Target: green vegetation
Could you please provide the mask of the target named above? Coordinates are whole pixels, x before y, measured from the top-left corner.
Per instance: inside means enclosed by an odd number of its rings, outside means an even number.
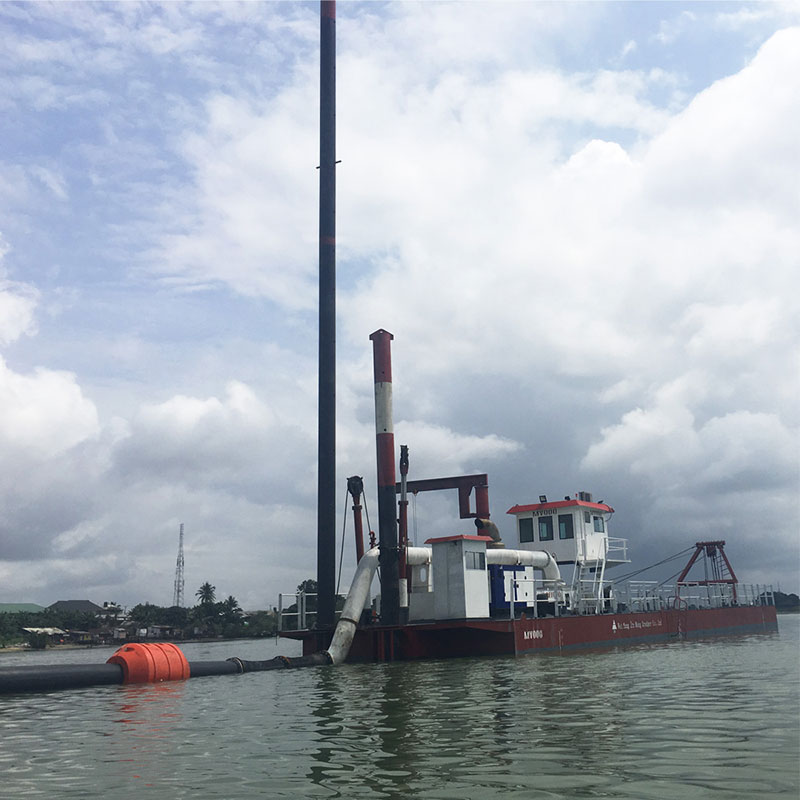
[[[43,633],[35,633],[27,632],[26,637],[30,648],[38,650],[46,648],[49,642],[49,637]]]
[[[209,605],[214,604],[216,587],[211,585],[208,581],[201,585],[196,594],[201,605]]]
[[[205,581],[195,594],[199,602],[191,609],[176,607],[160,607],[147,603],[134,606],[129,613],[129,620],[141,629],[157,626],[168,629],[163,631],[160,638],[180,638],[211,637],[236,638],[259,637],[274,635],[277,629],[277,619],[274,611],[261,611],[248,615],[244,613],[235,597],[231,595],[221,602],[216,602],[216,587]]]
[[[277,629],[277,615],[275,611],[259,611],[248,615],[243,612],[236,598],[231,595],[221,602],[216,602],[216,587],[207,582],[197,590],[198,603],[193,608],[163,607],[146,602],[132,607],[126,615],[117,603],[107,603],[102,614],[70,611],[59,611],[0,613],[0,647],[24,644],[34,648],[43,648],[52,642],[47,634],[25,633],[22,628],[57,628],[72,633],[64,638],[68,641],[76,641],[75,632],[82,631],[81,642],[90,634],[92,643],[111,643],[122,640],[153,639],[181,640],[196,638],[241,638],[273,636]]]
[[[40,639],[30,640],[32,635],[24,632],[22,628],[58,628],[64,630],[74,630],[86,631],[98,627],[100,623],[96,617],[90,613],[67,611],[60,612],[47,610],[39,613],[32,612],[0,613],[0,647],[29,643],[33,648],[42,646]]]

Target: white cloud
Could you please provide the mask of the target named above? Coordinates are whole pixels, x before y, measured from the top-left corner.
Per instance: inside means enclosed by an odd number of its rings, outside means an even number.
[[[673,490],[678,489],[683,495],[690,486],[692,494],[712,490],[726,494],[764,488],[792,488],[798,479],[797,431],[788,429],[776,415],[742,410],[733,411],[699,422],[695,410],[704,398],[708,377],[696,374],[686,376],[658,389],[649,407],[635,409],[624,414],[620,423],[602,430],[600,441],[591,445],[583,460],[583,467],[594,472],[609,470],[646,476],[653,488]]]
[[[66,200],[68,196],[65,179],[58,171],[49,169],[41,166],[35,166],[31,168],[32,174],[54,195],[59,199]]]
[[[291,309],[311,308],[313,301],[311,277],[313,265],[306,256],[314,240],[314,194],[316,174],[307,157],[314,148],[308,116],[313,105],[310,84],[286,93],[277,105],[262,115],[248,105],[218,95],[207,104],[208,124],[203,133],[188,137],[183,150],[192,165],[196,183],[191,195],[195,198],[178,218],[170,217],[170,231],[164,235],[156,254],[158,272],[191,283],[222,282],[243,293],[264,295]],[[297,176],[305,174],[307,179],[298,183]]]
[[[521,449],[521,444],[493,434],[481,436],[465,434],[450,430],[445,427],[419,421],[401,421],[396,424],[396,443],[400,443],[413,442],[415,474],[420,475],[470,474],[483,471],[480,465],[494,462]]]
[[[695,24],[697,20],[697,15],[691,11],[687,10],[682,10],[678,15],[661,21],[658,32],[654,38],[661,44],[666,46],[674,44],[685,32]]]
[[[686,311],[681,324],[687,337],[686,348],[695,358],[723,359],[737,364],[756,356],[761,349],[780,339],[777,328],[790,317],[778,298],[759,298],[736,304],[711,305],[702,303],[692,304]]]
[[[547,492],[592,488],[619,509],[616,521],[633,529],[656,514],[671,519],[635,542],[647,551],[649,536],[680,546],[712,522],[735,534],[733,490],[768,506],[776,536],[796,551],[791,524],[797,436],[796,305],[799,41],[795,30],[776,33],[747,65],[684,103],[680,73],[692,64],[648,63],[645,30],[603,31],[605,53],[635,52],[636,70],[600,70],[580,52],[608,21],[604,7],[513,5],[505,15],[483,5],[348,6],[339,27],[339,473],[370,475],[374,454],[368,333],[382,326],[396,334],[396,439],[410,445],[414,477],[491,470],[492,509]],[[2,574],[8,600],[29,588],[128,601],[170,601],[178,523],[187,523],[187,592],[207,579],[248,606],[263,606],[313,572],[315,401],[317,25],[307,6],[173,4],[165,7],[72,4],[67,11],[48,6],[12,7],[22,26],[63,18],[61,39],[31,50],[27,34],[12,47],[17,74],[0,89],[0,103],[19,124],[20,164],[3,164],[3,223],[15,247],[5,260],[28,284],[6,282],[0,292],[0,340],[9,350],[0,372],[0,438],[5,444],[3,551],[16,565]],[[431,530],[442,531],[454,521],[449,500],[432,499],[421,513]],[[684,14],[663,37],[691,34],[694,21]],[[37,109],[62,120],[58,141],[27,135],[56,130]],[[692,519],[678,532],[673,520],[688,510]],[[37,467],[21,474],[14,452]],[[44,314],[35,333],[36,304],[59,313]]]
[[[20,457],[24,461],[33,454],[40,458],[51,454],[57,455],[98,434],[98,420],[96,408],[83,394],[72,374],[40,368],[30,375],[15,374],[0,358],[0,407],[4,408],[0,420],[0,437],[6,469]]]
[[[0,344],[9,344],[25,334],[31,334],[35,332],[35,319],[34,312],[37,304],[38,294],[34,288],[27,285],[5,281],[0,278]]]
[[[754,28],[758,29],[760,23],[784,26],[795,24],[800,20],[800,11],[793,0],[776,0],[776,2],[751,4],[742,6],[734,11],[722,11],[715,14],[713,18],[715,25],[723,29],[751,33]]]
[[[674,475],[673,481],[679,483],[683,476],[673,473],[675,468],[688,462],[695,462],[698,450],[693,414],[687,397],[702,391],[702,376],[699,381],[696,376],[685,376],[658,389],[649,408],[637,408],[625,413],[619,424],[602,430],[600,442],[591,445],[583,461],[582,467],[596,471],[612,468],[629,470],[634,473],[665,473]]]
[[[624,60],[628,55],[634,52],[639,48],[635,40],[631,39],[626,42],[623,46],[618,57],[620,61]]]
[[[699,432],[706,458],[697,480],[698,488],[734,494],[744,489],[796,489],[800,476],[800,462],[796,445],[798,431],[788,429],[777,416],[771,414],[735,411],[720,417],[709,420]]]
[[[673,202],[681,209],[702,205],[711,209],[712,217],[745,209],[770,213],[778,225],[789,224],[800,208],[792,167],[798,163],[797,139],[800,132],[800,120],[794,111],[800,98],[800,87],[794,77],[800,68],[800,27],[778,32],[764,45],[750,64],[739,73],[719,81],[696,97],[688,107],[653,144],[647,157],[651,168],[649,191],[666,205]],[[673,169],[676,162],[680,163],[680,172]]]
[[[294,501],[309,489],[304,479],[297,480],[313,457],[313,444],[291,418],[278,421],[274,412],[245,385],[234,381],[228,385],[225,397],[204,399],[176,396],[162,404],[143,407],[131,422],[130,436],[116,451],[116,468],[120,475],[147,482],[152,474],[167,475],[172,482],[194,487],[205,486],[255,499],[283,493],[287,502]]]

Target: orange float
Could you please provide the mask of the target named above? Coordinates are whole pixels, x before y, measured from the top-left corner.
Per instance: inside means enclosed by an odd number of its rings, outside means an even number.
[[[183,653],[177,646],[171,643],[131,643],[121,647],[110,657],[106,663],[119,665],[123,672],[123,683],[151,683],[175,680],[182,680],[190,678],[190,665]]]

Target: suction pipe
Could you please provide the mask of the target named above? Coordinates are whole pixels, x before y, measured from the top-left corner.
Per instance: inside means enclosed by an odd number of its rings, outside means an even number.
[[[338,664],[344,662],[350,649],[363,610],[368,599],[373,578],[379,564],[380,554],[380,548],[376,547],[366,552],[359,562],[354,577],[327,653],[331,663]]]
[[[376,547],[366,552],[359,562],[329,648],[326,652],[331,664],[339,664],[344,662],[349,652],[361,614],[368,600],[372,581],[379,564],[380,548]],[[407,552],[407,565],[412,566],[425,565],[431,562],[431,549],[424,547],[408,547]]]

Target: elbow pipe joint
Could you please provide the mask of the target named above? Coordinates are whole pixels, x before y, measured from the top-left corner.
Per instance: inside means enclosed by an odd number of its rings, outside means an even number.
[[[502,541],[497,525],[489,519],[475,518],[475,527],[484,535],[489,536],[492,540],[492,545],[497,545],[502,543]]]

